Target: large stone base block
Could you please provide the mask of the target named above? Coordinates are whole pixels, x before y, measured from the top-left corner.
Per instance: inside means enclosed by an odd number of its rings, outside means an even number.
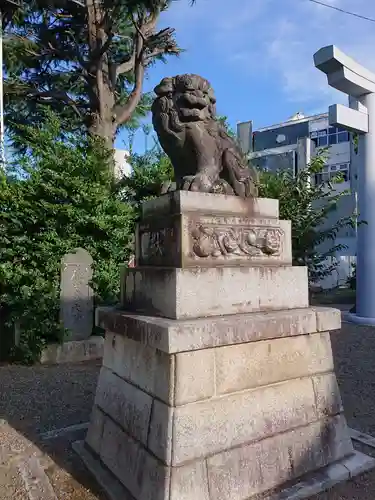
[[[140,267],[125,269],[122,278],[122,305],[125,310],[174,319],[182,319],[255,312],[260,311],[303,308],[308,306],[308,280],[306,267],[293,266],[276,266],[236,267],[186,268]]]
[[[102,439],[99,447],[95,451],[92,446],[98,446],[94,436],[87,440],[85,445],[88,452],[112,474],[135,499],[144,500],[246,500],[260,493],[265,492],[327,465],[350,456],[354,453],[350,439],[347,435],[345,419],[341,416],[324,419],[304,427],[207,457],[187,463],[178,467],[167,466],[127,434],[107,416],[99,410],[95,409],[99,414],[95,416],[95,423],[103,426],[96,429],[102,435]]]
[[[133,500],[245,500],[298,479],[306,474],[352,456],[354,452],[343,411],[339,390],[334,372],[329,334],[323,327],[336,328],[340,327],[340,316],[311,308],[299,312],[300,322],[295,311],[278,311],[281,328],[275,327],[271,338],[264,332],[264,315],[254,314],[250,325],[263,334],[228,344],[225,329],[217,344],[183,351],[156,348],[147,340],[154,337],[150,334],[135,340],[129,327],[123,328],[121,334],[114,310],[114,331],[106,334],[104,357],[91,420],[83,451],[98,465],[108,470]],[[171,346],[173,342],[163,341],[162,336],[174,336],[179,328],[183,335],[185,321],[175,321],[175,328],[161,328],[160,319],[156,318],[153,323],[149,318],[148,330],[155,328],[161,346]],[[203,321],[209,329],[213,319],[208,318]]]
[[[301,500],[309,498],[333,487],[339,483],[353,478],[360,474],[375,468],[375,459],[369,456],[359,452],[355,453],[321,469],[307,474],[298,480],[292,481],[285,487],[277,488],[273,491],[270,491],[258,496],[258,500]],[[118,479],[109,471],[95,454],[94,455],[82,440],[73,444],[73,448],[81,458],[89,471],[96,477],[99,484],[107,494],[109,500],[134,500],[134,498]],[[186,496],[182,495],[180,500],[185,500]],[[192,475],[192,481],[196,477]]]

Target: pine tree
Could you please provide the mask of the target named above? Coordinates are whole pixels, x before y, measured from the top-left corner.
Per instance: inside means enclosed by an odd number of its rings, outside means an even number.
[[[23,0],[20,7],[7,20],[4,39],[5,79],[4,85],[6,117],[10,130],[19,134],[20,126],[40,123],[42,119],[41,109],[47,105],[61,117],[63,127],[68,130],[83,129],[104,139],[107,146],[112,148],[116,134],[124,125],[128,125],[138,116],[145,115],[149,108],[150,96],[142,94],[145,75],[150,65],[169,54],[177,55],[181,52],[174,39],[174,28],[157,30],[157,23],[160,13],[167,8],[173,0]]]

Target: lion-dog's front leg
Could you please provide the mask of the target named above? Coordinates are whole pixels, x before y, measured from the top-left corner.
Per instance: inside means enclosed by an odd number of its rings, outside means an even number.
[[[182,189],[187,190],[205,192],[214,192],[216,186],[219,181],[221,167],[216,140],[216,138],[209,134],[206,129],[206,125],[203,121],[202,123],[196,123],[191,127],[187,136],[189,139],[185,147],[189,148],[196,162],[196,174],[192,176],[184,176]]]

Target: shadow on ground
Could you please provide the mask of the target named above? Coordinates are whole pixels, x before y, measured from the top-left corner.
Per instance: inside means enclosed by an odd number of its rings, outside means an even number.
[[[349,427],[375,436],[375,328],[343,323],[342,329],[332,332],[331,337],[336,374],[340,388],[344,408]],[[331,490],[322,493],[311,498],[310,500],[373,500],[375,489],[375,472],[371,471],[356,477],[352,480],[342,483]],[[356,448],[363,452],[374,456],[374,450],[369,448],[356,445]]]
[[[375,436],[375,328],[344,323],[341,330],[332,332],[331,337],[336,373],[340,387],[346,416],[350,427]]]
[[[0,366],[0,419],[6,420],[11,427],[36,445],[39,449],[48,454],[58,466],[46,471],[59,499],[70,500],[106,500],[105,495],[99,489],[71,447],[72,442],[83,438],[86,431],[82,430],[70,433],[58,438],[47,440],[41,439],[41,434],[50,431],[89,421],[95,395],[95,391],[101,362],[87,362],[78,364],[27,367],[23,366]],[[64,478],[60,471],[68,471]]]

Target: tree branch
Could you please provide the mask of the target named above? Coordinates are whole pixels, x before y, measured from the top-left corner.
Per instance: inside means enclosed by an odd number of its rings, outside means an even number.
[[[135,71],[135,81],[133,89],[126,104],[114,106],[114,118],[118,126],[129,120],[140,100],[142,93],[144,74],[145,70],[143,58],[144,38],[138,32],[136,39]]]
[[[139,36],[142,38],[143,42],[145,41],[145,37],[144,34],[139,27],[137,22],[134,17],[134,16],[131,12],[131,16],[132,22]],[[143,26],[145,26],[144,23]]]
[[[129,60],[121,63],[117,65],[116,66],[115,72],[116,78],[120,75],[124,73],[128,73],[134,69],[136,56],[135,51],[134,51]]]
[[[107,39],[101,47],[99,47],[90,53],[90,57],[92,60],[101,59],[102,56],[106,53],[110,46],[114,35],[113,34],[109,34],[108,36],[107,34]]]
[[[144,47],[147,42],[146,34],[151,30],[149,29],[153,29],[156,24],[156,16],[151,17],[143,23],[140,28],[138,24],[132,13],[131,15],[132,22],[137,33],[137,37],[141,37],[143,42],[142,52],[144,49]],[[136,53],[137,51],[135,47],[131,56],[128,60],[116,65],[116,79],[120,75],[134,70],[136,61]]]
[[[70,98],[66,92],[62,91],[51,91],[53,90],[46,91],[42,91],[32,90],[25,93],[27,97],[32,98],[40,101],[44,103],[44,104],[51,103],[55,100],[59,100],[65,103],[71,107],[80,119],[83,119],[83,116],[81,112],[78,108],[74,100]]]
[[[88,19],[87,23],[88,27],[89,43],[90,51],[93,52],[98,49],[97,31],[97,27],[96,23],[97,23],[96,15],[95,4],[94,5],[95,0],[86,0],[87,13]]]
[[[142,48],[141,52],[143,52],[146,41],[147,43],[146,34],[151,28],[155,26],[156,22],[156,18],[154,15],[152,18],[152,22],[150,17],[140,28],[132,13],[131,17],[132,21],[137,33],[136,41],[140,37],[142,40]],[[131,56],[128,60],[122,62],[115,67],[115,74],[116,78],[123,73],[127,73],[135,69],[136,63],[137,48],[135,47]]]
[[[135,81],[133,89],[127,101],[124,105],[117,105],[114,109],[114,115],[117,125],[124,123],[129,120],[140,100],[142,94],[143,82],[145,71],[145,66],[153,57],[167,53],[178,53],[178,50],[172,38],[174,30],[169,28],[163,30],[155,34],[155,30],[158,17],[161,9],[157,9],[146,18],[144,17],[136,20],[132,14],[132,21],[136,31],[136,39],[135,50],[130,60],[119,65],[116,70],[116,75],[135,69]]]
[[[159,8],[149,15],[148,19],[145,20],[142,27],[142,32],[146,35],[153,33],[156,27],[157,21],[161,11],[161,9]]]
[[[144,64],[146,65],[150,63],[152,59],[160,55],[171,54],[176,54],[176,55],[180,53],[180,50],[176,48],[156,48],[150,53],[146,56],[144,58]]]

